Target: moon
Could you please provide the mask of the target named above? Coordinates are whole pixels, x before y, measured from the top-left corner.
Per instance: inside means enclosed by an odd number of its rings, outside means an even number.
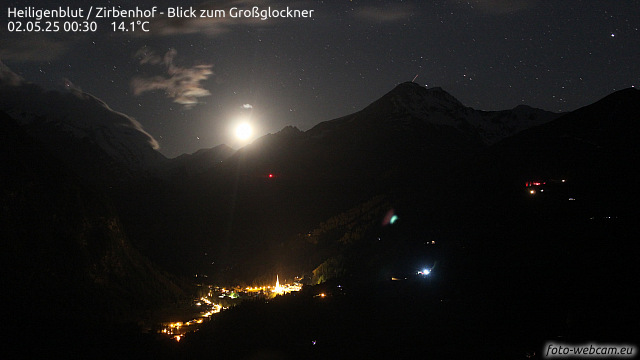
[[[251,125],[245,122],[238,125],[235,129],[235,136],[240,140],[246,140],[250,138],[253,132]]]

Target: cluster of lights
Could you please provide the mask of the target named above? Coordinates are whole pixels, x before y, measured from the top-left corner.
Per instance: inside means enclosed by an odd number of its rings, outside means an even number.
[[[300,291],[302,287],[301,285],[297,283],[291,284],[287,284],[281,285],[279,282],[279,278],[278,275],[276,281],[276,285],[272,290],[271,288],[271,292],[280,295],[296,291]]]
[[[213,305],[213,304],[209,299],[205,297],[201,297],[200,300],[208,305]]]
[[[527,187],[535,186],[546,185],[546,182],[527,182],[526,184],[526,188]],[[563,181],[564,183],[564,180]]]
[[[198,324],[202,323],[204,318],[208,318],[212,316],[212,315],[220,312],[223,308],[221,305],[215,304],[212,309],[207,312],[202,314],[202,318],[201,319],[197,319],[196,321]]]
[[[431,269],[426,268],[424,269],[423,269],[417,272],[418,275],[427,276],[431,273]]]
[[[169,323],[164,325],[164,328],[160,332],[171,336],[171,338],[179,342],[187,332],[194,331],[198,328],[192,329],[194,328],[189,329],[189,327],[196,327],[196,325],[202,324],[206,318],[210,317],[214,314],[219,313],[223,309],[221,305],[211,303],[210,299],[203,298],[199,299],[212,307],[209,311],[202,313],[200,318],[190,320],[186,322],[175,322]]]
[[[538,191],[541,193],[545,192],[544,191],[544,187],[543,189],[542,186],[548,184],[545,182],[533,181],[531,182],[526,182],[525,185],[526,188],[529,188],[528,193],[532,195],[534,195],[538,193]],[[558,183],[556,182],[565,183],[567,179],[562,179],[560,180],[550,180],[552,184],[553,183]],[[538,187],[539,190],[535,190],[537,189],[533,187]]]
[[[207,297],[203,297],[195,301],[197,306],[206,305],[210,307],[209,311],[201,313],[200,318],[195,319],[185,322],[173,322],[164,324],[161,333],[169,335],[173,340],[180,341],[187,332],[198,330],[195,325],[202,324],[206,318],[210,317],[214,314],[219,313],[223,308],[220,304],[215,304]],[[302,286],[298,283],[290,284],[279,284],[279,278],[277,275],[275,287],[269,286],[240,288],[236,289],[239,292],[243,290],[247,292],[252,292],[269,291],[276,294],[283,294],[301,290]],[[218,289],[221,293],[220,297],[228,296],[233,298],[234,294],[237,298],[237,294],[233,291],[225,288]],[[190,325],[196,327],[195,329],[189,329]],[[317,296],[325,297],[324,293]],[[209,292],[209,297],[211,297],[213,293]]]

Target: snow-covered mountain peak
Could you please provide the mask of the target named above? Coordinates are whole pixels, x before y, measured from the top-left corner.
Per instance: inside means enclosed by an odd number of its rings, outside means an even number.
[[[407,112],[415,116],[419,116],[431,111],[452,111],[465,107],[457,99],[439,87],[436,87],[428,89],[418,84],[410,82],[406,82],[398,85],[390,92],[382,98],[390,100],[393,104],[396,112]]]

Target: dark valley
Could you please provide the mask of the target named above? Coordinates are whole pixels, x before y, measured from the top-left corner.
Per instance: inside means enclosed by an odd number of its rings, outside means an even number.
[[[638,194],[634,177],[640,154],[640,91],[630,88],[613,93],[599,101],[568,113],[554,113],[526,106],[500,111],[482,111],[467,107],[441,88],[427,88],[411,82],[401,83],[357,113],[320,123],[304,132],[291,125],[236,150],[224,145],[169,159],[159,153],[151,136],[133,119],[80,90],[47,91],[20,78],[3,64],[0,88],[3,319],[8,320],[12,341],[1,350],[11,357],[57,354],[85,357],[183,358],[232,356],[245,359],[380,358],[540,358],[545,341],[638,343],[640,320],[638,305]],[[225,309],[176,341],[155,330],[154,320],[167,309],[192,309],[200,297],[217,301]],[[301,284],[299,291],[267,290],[275,282]]]

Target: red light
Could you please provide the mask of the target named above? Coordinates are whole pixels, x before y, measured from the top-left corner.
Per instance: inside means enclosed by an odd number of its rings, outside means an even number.
[[[274,175],[270,173],[268,176],[269,178],[273,178],[274,176]]]

